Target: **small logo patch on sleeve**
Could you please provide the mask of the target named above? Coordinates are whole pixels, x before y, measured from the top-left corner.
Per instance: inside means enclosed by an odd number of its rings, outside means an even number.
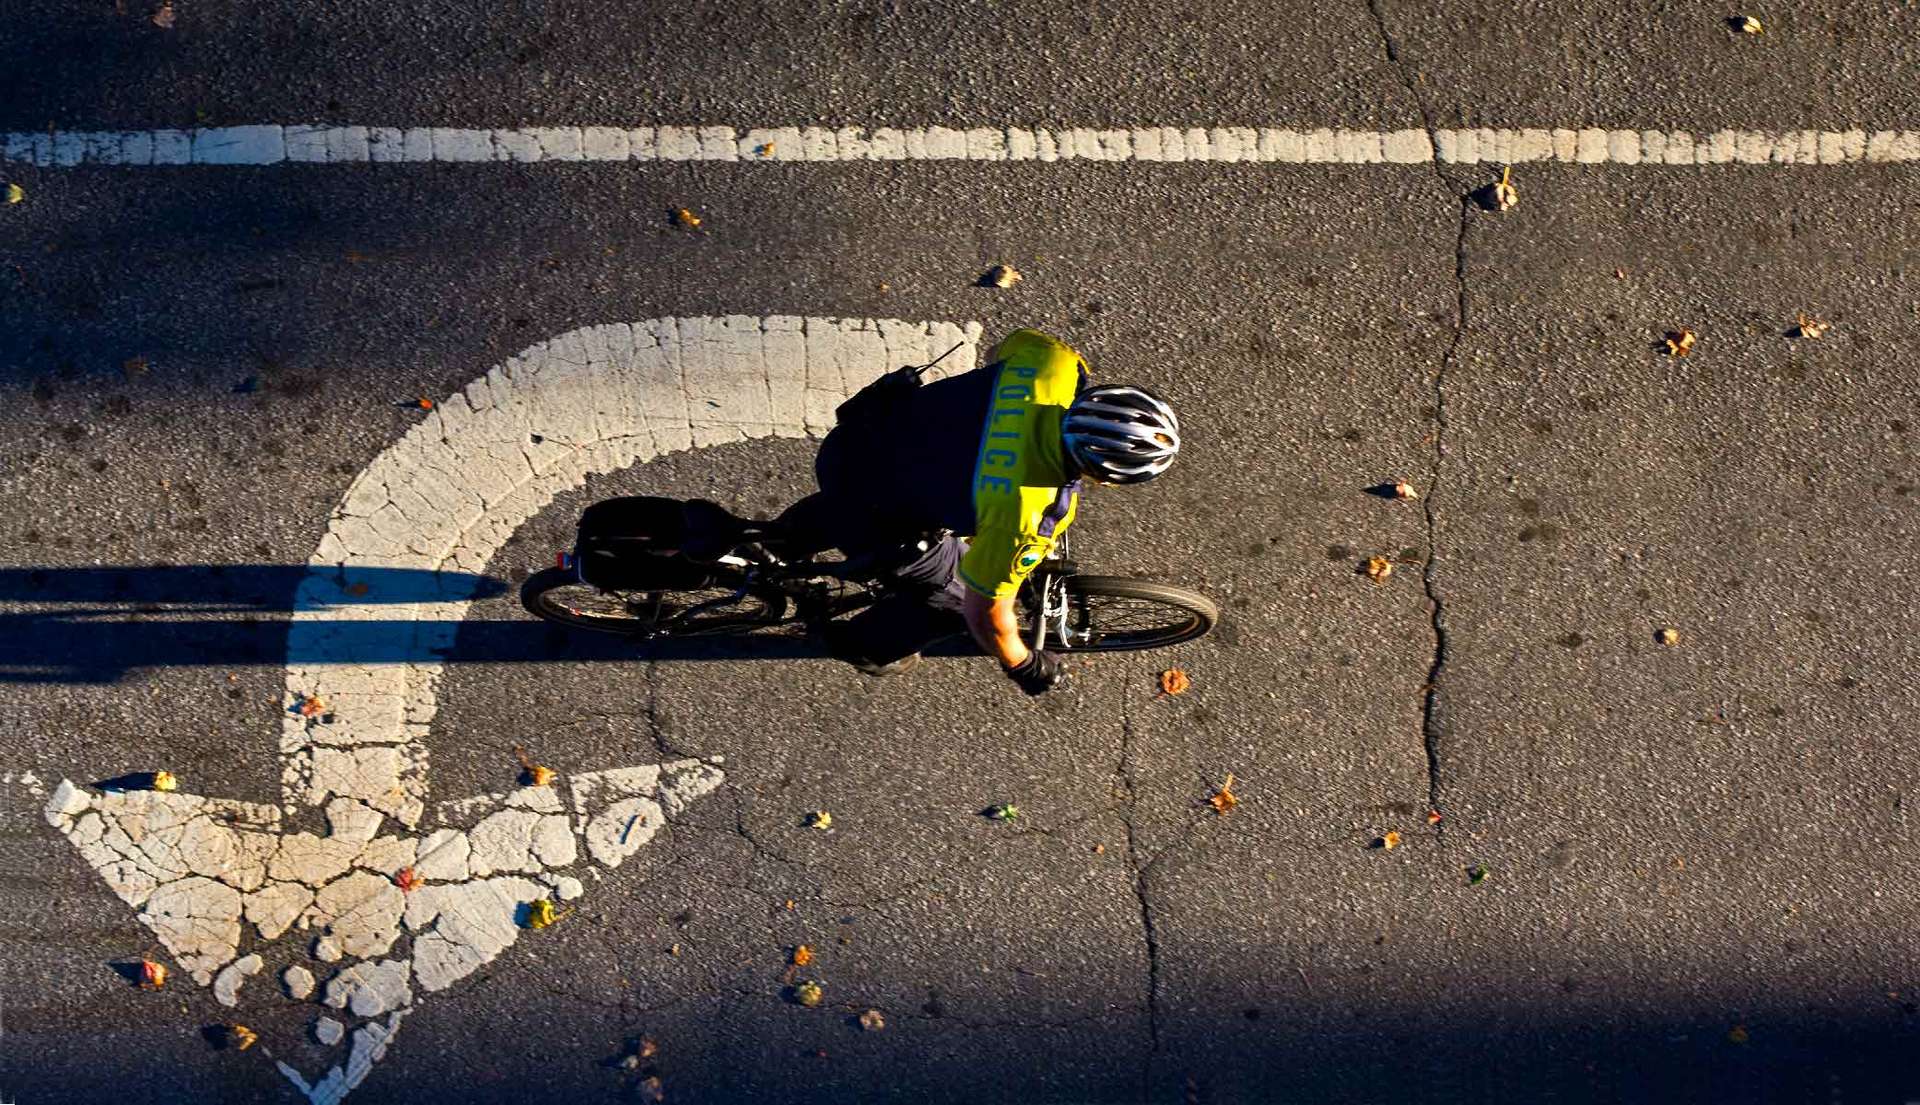
[[[1017,570],[1023,573],[1030,571],[1037,566],[1045,556],[1045,547],[1037,543],[1031,543],[1020,547],[1016,557]]]

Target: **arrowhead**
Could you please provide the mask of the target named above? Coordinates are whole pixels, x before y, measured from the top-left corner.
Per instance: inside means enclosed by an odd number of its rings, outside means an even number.
[[[441,991],[485,965],[517,940],[526,904],[543,897],[578,898],[586,889],[578,876],[615,868],[653,839],[668,821],[725,781],[716,764],[691,759],[563,776],[553,784],[440,804],[438,820],[445,826],[426,834],[379,835],[386,816],[353,799],[337,798],[327,806],[328,834],[283,832],[280,810],[272,806],[158,791],[97,791],[64,780],[47,801],[46,815],[156,935],[183,971],[227,1005],[239,1005],[244,981],[271,968],[281,984],[274,992],[280,1000],[311,1001],[359,1024],[350,1034],[316,1021],[315,1034],[348,1054],[312,1082],[284,1060],[277,1065],[312,1102],[332,1104],[360,1084],[424,994]],[[393,877],[409,866],[423,883],[404,893]]]

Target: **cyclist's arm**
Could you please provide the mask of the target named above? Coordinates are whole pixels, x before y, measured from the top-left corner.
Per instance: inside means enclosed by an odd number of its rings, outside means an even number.
[[[1030,652],[1021,639],[1012,595],[996,600],[969,588],[964,601],[963,612],[968,628],[983,651],[998,658],[1004,668],[1012,668],[1024,663]]]

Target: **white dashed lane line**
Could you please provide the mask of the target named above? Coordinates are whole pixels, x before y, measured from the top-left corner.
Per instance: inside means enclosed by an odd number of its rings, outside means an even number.
[[[653,127],[566,126],[495,129],[265,124],[179,130],[19,132],[0,135],[0,158],[47,169],[99,164],[140,166],[456,162],[731,162],[1038,161],[1279,163],[1283,164],[1564,163],[1672,166],[1727,164],[1818,165],[1920,161],[1920,130],[1718,130],[1710,133],[1632,128],[1408,129],[1390,131],[1232,126],[1123,128],[923,128],[667,126]]]

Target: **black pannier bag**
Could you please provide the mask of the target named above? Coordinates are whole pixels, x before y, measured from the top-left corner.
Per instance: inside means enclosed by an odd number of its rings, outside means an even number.
[[[594,586],[613,591],[661,590],[692,590],[712,586],[719,573],[713,565],[698,563],[682,555],[690,540],[698,541],[703,535],[693,533],[688,523],[687,505],[679,500],[658,497],[640,496],[607,499],[590,505],[580,516],[575,554],[582,580]]]

